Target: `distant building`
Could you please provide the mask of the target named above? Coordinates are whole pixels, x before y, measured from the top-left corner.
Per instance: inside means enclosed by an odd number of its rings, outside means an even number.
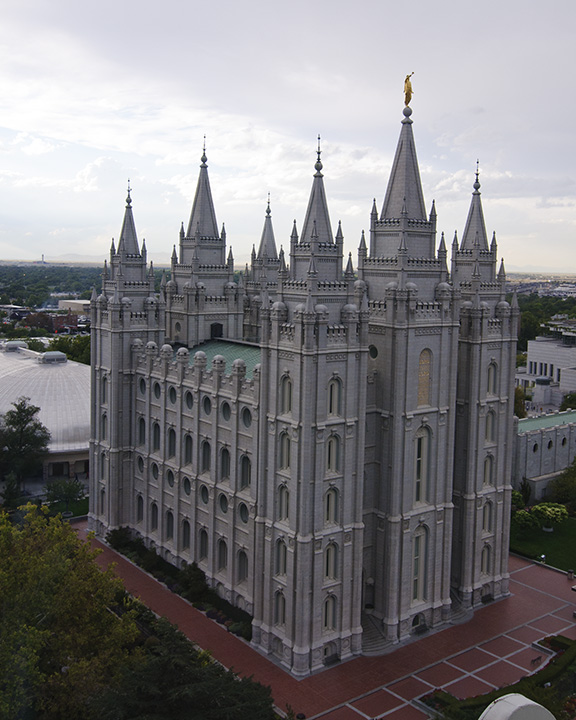
[[[369,237],[360,239],[356,270],[351,257],[344,258],[342,226],[333,235],[318,148],[308,207],[300,232],[294,224],[287,253],[277,247],[268,204],[260,242],[238,284],[225,230],[218,228],[204,152],[188,227],[182,226],[172,257],[170,278],[157,295],[144,244],[138,242],[129,193],[118,245],[112,244],[100,294],[92,296],[92,348],[91,525],[99,534],[126,524],[174,564],[196,561],[220,595],[254,615],[252,644],[300,678],[335,660],[383,650],[508,593],[508,547],[513,443],[514,374],[519,310],[505,300],[506,278],[494,237],[486,234],[477,172],[464,234],[453,239],[450,270],[444,236],[437,238],[436,206],[425,209],[412,127],[411,108],[406,108],[383,207],[372,206]]]

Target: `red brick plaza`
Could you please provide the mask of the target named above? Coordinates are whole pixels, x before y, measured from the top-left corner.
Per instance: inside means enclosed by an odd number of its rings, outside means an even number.
[[[123,579],[126,589],[156,613],[167,618],[200,647],[208,649],[217,660],[240,675],[250,676],[271,688],[276,706],[284,712],[289,704],[296,713],[304,713],[308,720],[359,720],[369,718],[385,718],[389,720],[417,720],[428,716],[411,703],[414,699],[436,688],[442,688],[461,698],[477,695],[514,682],[538,669],[548,658],[530,646],[532,642],[551,634],[561,634],[576,640],[576,621],[572,613],[576,608],[576,594],[571,591],[572,582],[564,574],[515,557],[510,557],[511,597],[477,610],[472,620],[464,624],[451,626],[383,656],[357,658],[302,680],[296,680],[241,640],[194,608],[143,571],[99,541],[92,543],[103,551],[98,560],[104,566],[116,562],[116,572]],[[81,535],[85,535],[86,523],[75,524]]]

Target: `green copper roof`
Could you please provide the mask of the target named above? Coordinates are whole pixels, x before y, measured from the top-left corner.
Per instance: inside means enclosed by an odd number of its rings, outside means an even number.
[[[518,425],[518,434],[571,423],[576,423],[576,411],[570,411],[568,412],[556,413],[533,418],[527,418],[519,420]]]
[[[212,340],[190,349],[190,365],[193,365],[195,353],[201,351],[205,353],[207,358],[207,367],[210,368],[212,363],[213,358],[217,355],[223,356],[226,362],[226,374],[232,373],[232,365],[235,359],[243,359],[246,365],[246,374],[248,378],[252,378],[255,366],[261,362],[261,351],[259,347],[254,345],[220,340]]]

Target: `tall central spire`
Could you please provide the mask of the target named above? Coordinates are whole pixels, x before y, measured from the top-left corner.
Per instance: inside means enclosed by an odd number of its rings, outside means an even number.
[[[202,237],[218,238],[219,234],[218,229],[208,174],[208,170],[205,143],[201,159],[200,172],[197,186],[187,231],[187,237],[193,237],[198,234]]]
[[[131,194],[130,181],[128,181],[128,186],[125,212],[119,238],[118,249],[122,248],[125,254],[139,257],[140,253],[133,214],[131,204]]]
[[[380,220],[401,218],[404,210],[410,220],[427,220],[414,140],[410,116],[412,112],[411,108],[406,106],[403,111],[402,128],[394,160],[390,178],[381,214]]]
[[[476,178],[473,187],[472,199],[462,240],[460,247],[461,250],[471,250],[477,242],[480,250],[487,250],[489,249],[487,236],[481,200],[478,163],[477,162]]]
[[[315,164],[315,172],[308,206],[302,232],[300,238],[300,243],[310,243],[312,239],[313,234],[317,235],[317,241],[320,243],[334,243],[323,180],[323,175],[321,171],[323,167],[320,157],[321,153],[320,144],[320,136],[318,136],[317,160]]]

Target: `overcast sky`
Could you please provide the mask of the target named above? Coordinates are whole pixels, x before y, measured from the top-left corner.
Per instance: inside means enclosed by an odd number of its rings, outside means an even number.
[[[404,76],[413,71],[413,121],[426,205],[436,201],[438,225],[450,243],[455,230],[463,232],[478,158],[484,213],[489,234],[494,230],[507,268],[576,271],[576,148],[575,134],[576,1],[488,0],[480,2],[414,0],[410,3],[375,0],[292,0],[280,3],[255,0],[98,0],[0,0],[0,259],[104,258],[120,229],[129,177],[138,236],[146,239],[150,259],[167,262],[182,221],[187,225],[205,136],[217,221],[225,226],[237,265],[245,262],[262,231],[268,192],[277,244],[287,248],[294,218],[301,229],[313,175],[318,133],[322,138],[322,159],[332,224],[341,219],[346,248],[356,258],[361,229],[367,229],[373,197],[381,208],[402,119]]]

